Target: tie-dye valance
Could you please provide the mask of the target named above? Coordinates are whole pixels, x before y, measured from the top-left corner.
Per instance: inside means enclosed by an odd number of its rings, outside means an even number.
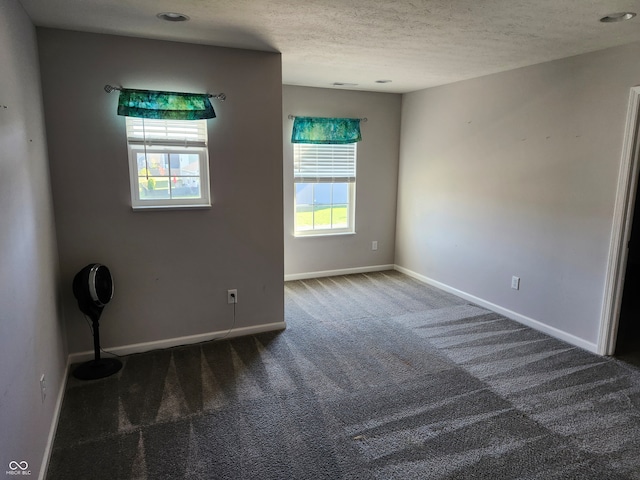
[[[295,117],[293,127],[291,143],[322,144],[346,144],[358,142],[362,140],[360,129],[360,119],[346,118],[304,117]]]
[[[195,120],[215,118],[215,113],[207,94],[198,94],[128,89],[121,88],[117,111],[118,115],[142,118],[173,120]]]

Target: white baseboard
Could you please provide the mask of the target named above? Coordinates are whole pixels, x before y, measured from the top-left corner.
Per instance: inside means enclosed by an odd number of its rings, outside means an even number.
[[[301,280],[315,278],[344,275],[352,274],[365,273],[388,270],[393,270],[395,266],[391,263],[386,265],[379,265],[363,267],[358,267],[342,269],[311,272],[300,273],[296,274],[286,274],[284,277],[285,281]]]
[[[49,463],[51,456],[53,444],[58,425],[59,418],[65,391],[71,363],[68,357],[67,361],[54,408],[54,412],[47,440],[40,470],[38,477],[39,480],[45,480]]]
[[[394,269],[420,281],[462,298],[470,301],[480,306],[505,316],[527,326],[573,345],[584,349],[593,353],[598,353],[597,344],[589,342],[559,329],[490,302],[432,279],[401,266],[395,264]]]
[[[121,356],[137,353],[141,353],[153,350],[162,349],[178,346],[199,343],[224,338],[230,338],[272,331],[282,330],[286,329],[286,322],[278,322],[234,329],[174,338],[109,348],[104,350]],[[94,358],[94,351],[86,351],[68,355],[70,364],[88,361]]]

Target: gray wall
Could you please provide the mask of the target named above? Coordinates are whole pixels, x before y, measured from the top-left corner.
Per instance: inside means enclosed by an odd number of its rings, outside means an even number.
[[[10,461],[28,462],[33,479],[38,476],[64,374],[66,359],[61,311],[58,299],[59,279],[54,223],[47,158],[35,29],[17,0],[3,0],[0,6],[0,294],[0,472],[7,470]],[[46,374],[47,398],[42,403],[39,384],[40,374]]]
[[[102,346],[106,348],[225,331],[232,326],[233,306],[227,304],[227,288],[239,289],[235,328],[253,327],[283,321],[283,276],[281,131],[282,99],[280,54],[47,29],[38,31],[55,209],[69,346],[71,353],[92,349],[91,335],[70,291],[74,273],[90,262],[107,264],[114,277],[115,295],[102,314],[101,328]],[[124,118],[116,115],[117,93],[105,94],[104,84],[120,85],[131,88],[227,94],[227,102],[212,101],[218,117],[208,121],[212,209],[132,212],[131,206]]]
[[[294,278],[308,273],[350,269],[358,269],[393,264],[394,258],[394,237],[397,187],[398,150],[399,146],[401,95],[291,86],[283,86],[284,196],[285,274]],[[356,234],[315,237],[294,237],[294,219],[293,148],[290,141],[293,121],[287,118],[289,114],[301,116],[347,117],[365,117],[369,120],[361,125],[363,139],[357,146],[357,169],[355,222]],[[372,251],[370,243],[378,240],[378,251]]]
[[[629,90],[640,81],[640,64],[632,60],[640,55],[640,44],[634,44],[408,94],[403,97],[402,128],[396,244],[396,263],[409,270],[564,332],[594,346],[597,340],[603,298],[606,267]],[[510,289],[511,275],[521,276],[521,291]]]

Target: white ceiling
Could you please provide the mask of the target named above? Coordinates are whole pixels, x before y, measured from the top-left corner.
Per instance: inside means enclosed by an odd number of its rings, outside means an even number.
[[[282,52],[283,84],[329,87],[335,82],[357,83],[351,89],[402,93],[584,53],[640,40],[640,16],[623,23],[600,23],[599,18],[614,12],[633,11],[640,13],[640,0],[240,0],[20,0],[35,25],[49,27],[223,46]],[[158,12],[186,13],[192,20],[182,23],[162,21],[155,16]],[[379,84],[374,81],[388,79],[393,83]]]

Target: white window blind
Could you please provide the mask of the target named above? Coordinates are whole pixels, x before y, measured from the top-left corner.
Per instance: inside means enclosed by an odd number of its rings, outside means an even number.
[[[294,183],[353,183],[356,179],[356,144],[296,144],[294,146]]]
[[[127,140],[130,145],[144,145],[198,147],[207,147],[207,125],[205,120],[195,120],[191,121],[179,120],[146,119],[134,117],[126,117],[127,135]]]

